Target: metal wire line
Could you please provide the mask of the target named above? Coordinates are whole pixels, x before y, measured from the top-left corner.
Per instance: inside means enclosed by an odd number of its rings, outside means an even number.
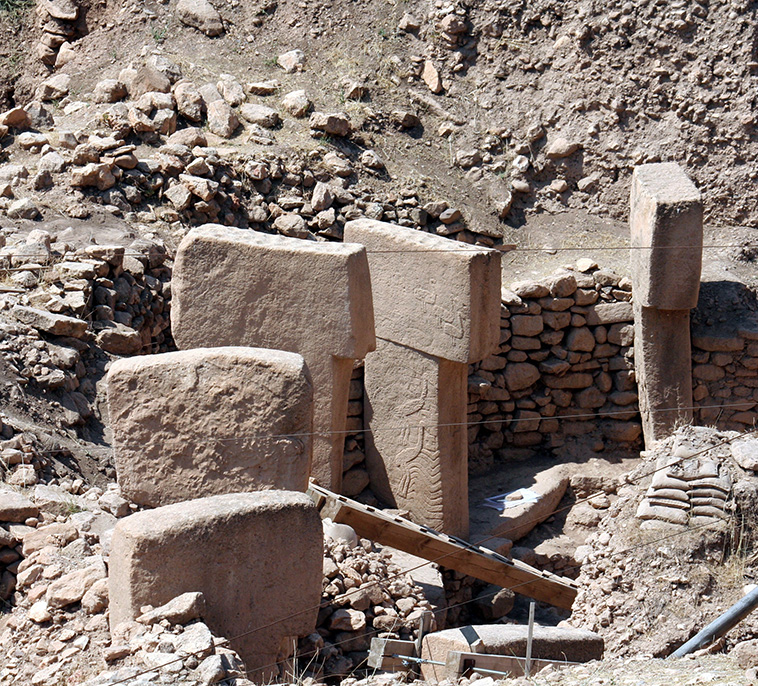
[[[632,484],[640,481],[658,472],[728,444],[735,440],[757,432],[758,429],[752,429],[686,456],[681,457],[664,466],[653,470],[633,479],[629,479],[627,483]],[[436,563],[456,553],[452,552],[427,561],[391,576],[384,580],[373,582],[364,586],[347,591],[340,597],[345,598],[358,592],[374,586],[381,586],[430,564]],[[217,645],[226,645],[238,639],[272,627],[280,623],[307,613],[317,611],[331,604],[323,601],[316,606],[289,615],[259,627],[241,633],[231,638],[226,639]],[[547,515],[527,522],[524,524],[538,524],[550,517],[572,508],[576,505],[588,502],[594,498],[604,494],[600,491],[583,499],[579,499],[570,505],[561,508],[557,508]],[[691,527],[646,544],[639,544],[617,554],[624,554],[644,546],[704,528],[714,527],[722,523],[718,522]],[[491,535],[479,541],[475,546],[480,546],[490,540],[502,536],[504,532]],[[505,588],[512,590],[535,582],[528,580]],[[147,670],[121,681],[113,682],[113,686],[133,679],[152,670]],[[265,669],[284,663],[280,661],[260,668]],[[170,664],[186,658],[179,658],[166,664]],[[570,568],[580,568],[581,564]]]
[[[734,244],[685,245],[627,246],[598,246],[576,247],[547,246],[539,247],[515,247],[509,252],[587,252],[629,250],[695,250],[740,248],[751,249],[758,249],[758,244],[744,243]],[[479,252],[483,250],[498,250],[499,246],[474,245],[462,242],[455,242],[456,248],[383,249],[367,249],[366,254],[393,254],[436,253],[470,251]],[[10,257],[22,258],[43,257],[49,258],[66,257],[44,253],[25,252],[6,255]],[[127,253],[123,257],[148,258],[149,256],[139,252]],[[436,234],[419,231],[420,236],[426,235],[440,237]],[[43,265],[35,268],[54,268],[59,262],[52,265]],[[84,256],[71,253],[71,258]],[[0,269],[0,271],[11,271],[11,268]],[[175,259],[168,255],[164,255],[166,259]],[[310,241],[316,244],[322,243]]]
[[[243,435],[221,438],[212,436],[208,439],[221,443],[247,440],[318,437],[327,437],[333,435],[350,435],[376,433],[384,431],[400,431],[405,429],[428,428],[414,424],[383,427],[378,430],[372,429],[308,432],[301,432],[282,434],[257,434]],[[582,413],[525,419],[516,417],[468,422],[455,422],[434,424],[432,428],[440,428],[461,426],[465,427],[498,424],[507,424],[521,421],[526,423],[540,421],[546,419],[565,420],[587,418],[597,418],[618,415],[639,414],[639,410],[609,410],[592,413]],[[676,412],[690,410],[739,408],[750,409],[757,404],[753,401],[742,401],[740,402],[712,405],[660,408],[649,410],[653,412]],[[77,446],[89,454],[114,451],[112,446],[88,446],[80,444]],[[58,447],[34,452],[36,454],[56,454],[69,449],[65,446]]]

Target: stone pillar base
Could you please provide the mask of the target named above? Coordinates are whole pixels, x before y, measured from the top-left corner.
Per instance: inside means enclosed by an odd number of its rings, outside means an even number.
[[[690,318],[689,310],[661,310],[635,305],[635,371],[639,389],[639,400],[645,444],[648,449],[657,441],[670,435],[678,425],[691,423],[693,416],[693,401],[691,367]]]
[[[417,522],[465,539],[468,535],[468,503],[466,403],[468,365],[439,358],[399,344],[379,339],[376,352],[367,355],[365,365],[365,421],[369,431],[366,437],[366,460],[372,488],[378,497],[389,504],[412,512]]]

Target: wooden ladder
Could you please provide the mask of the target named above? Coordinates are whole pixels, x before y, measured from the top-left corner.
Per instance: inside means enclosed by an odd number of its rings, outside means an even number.
[[[573,580],[533,568],[517,560],[511,560],[484,547],[472,544],[462,539],[441,533],[398,516],[391,516],[377,509],[335,494],[311,482],[308,492],[323,518],[328,517],[334,522],[350,525],[360,536],[384,545],[389,546],[496,585],[511,589],[520,594],[565,609],[570,609],[577,594],[578,587]]]

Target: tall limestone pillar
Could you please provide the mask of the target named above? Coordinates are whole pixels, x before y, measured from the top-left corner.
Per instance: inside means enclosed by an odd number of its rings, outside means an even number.
[[[362,358],[376,347],[368,263],[365,249],[360,245],[309,241],[209,224],[192,229],[182,241],[177,252],[172,285],[172,333],[179,348],[242,346],[277,349],[300,354],[306,361],[313,387],[313,460],[311,475],[319,484],[337,492],[341,490],[342,464],[350,380],[354,360]]]
[[[486,357],[498,348],[500,332],[500,255],[497,251],[477,248],[414,230],[364,218],[345,224],[345,240],[365,245],[368,253],[378,342],[376,351],[365,358],[365,386],[366,458],[372,489],[383,501],[410,511],[416,521],[452,535],[468,537],[467,390],[468,365]]]
[[[693,411],[690,329],[690,310],[697,305],[701,274],[703,234],[702,220],[703,210],[700,192],[676,163],[657,163],[635,167],[631,190],[631,264],[635,320],[635,364],[644,437],[647,446],[669,435],[677,424],[692,421]]]

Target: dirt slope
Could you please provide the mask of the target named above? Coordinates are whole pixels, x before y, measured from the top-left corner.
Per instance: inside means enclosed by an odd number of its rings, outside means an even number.
[[[215,2],[227,28],[223,36],[211,39],[177,21],[174,2],[95,2],[84,0],[84,35],[74,42],[76,58],[62,69],[76,77],[76,95],[87,93],[101,77],[115,77],[127,63],[156,50],[179,63],[189,78],[210,78],[226,72],[250,80],[283,76],[275,61],[277,54],[298,47],[306,53],[306,69],[286,80],[287,88],[306,87],[320,110],[345,110],[359,123],[367,141],[388,159],[392,178],[444,191],[451,200],[464,206],[477,222],[497,225],[494,203],[513,194],[514,203],[507,222],[521,226],[526,212],[579,208],[623,220],[627,214],[628,179],[634,164],[671,159],[682,164],[706,192],[707,219],[715,223],[752,223],[758,216],[758,208],[750,193],[758,176],[754,116],[756,6],[747,2],[627,2],[610,9],[602,2],[512,1],[386,3],[382,0]],[[21,41],[6,41],[1,82],[15,81],[14,100],[28,102],[46,69],[34,56],[33,45],[39,35],[39,24],[31,12]],[[402,106],[422,114],[422,125],[409,137],[386,125],[391,111]],[[579,149],[566,158],[547,159],[545,150],[559,135]],[[434,96],[421,78],[426,59],[440,74],[443,91]],[[360,102],[345,101],[345,80],[365,79],[367,94]],[[479,151],[484,162],[466,170],[455,164],[459,152]],[[411,15],[420,28],[400,30],[405,14]],[[437,132],[448,112],[443,137]]]

